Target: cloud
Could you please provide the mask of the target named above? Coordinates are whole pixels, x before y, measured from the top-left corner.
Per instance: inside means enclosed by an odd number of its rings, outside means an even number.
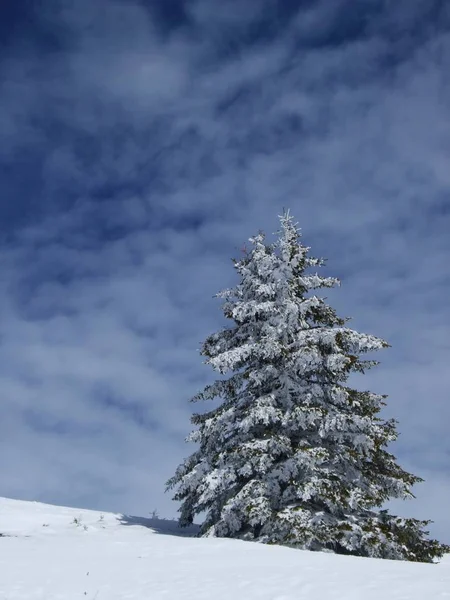
[[[446,165],[448,143],[448,11],[437,12],[438,3],[397,3],[400,8],[368,2],[352,13],[347,2],[291,3],[245,1],[227,12],[216,2],[185,2],[162,15],[152,4],[115,2],[85,3],[47,2],[31,17],[35,34],[28,40],[11,40],[0,66],[4,87],[0,108],[2,204],[0,372],[2,378],[0,494],[140,513],[158,507],[162,514],[173,515],[176,507],[163,492],[164,482],[191,448],[183,444],[193,406],[186,401],[212,377],[196,352],[205,335],[224,325],[213,294],[235,281],[229,257],[238,255],[245,240],[259,229],[274,232],[281,207],[291,207],[315,253],[330,258],[326,271],[343,279],[343,288],[327,295],[342,314],[352,316],[354,327],[384,336],[392,345],[379,368],[358,383],[391,396],[385,414],[398,418],[401,435],[396,447],[402,463],[427,479],[406,509],[436,520],[433,532],[450,541],[450,531],[443,506],[449,481],[446,391],[450,383],[446,363],[449,347],[448,271],[449,183]],[[57,32],[51,44],[44,33]]]

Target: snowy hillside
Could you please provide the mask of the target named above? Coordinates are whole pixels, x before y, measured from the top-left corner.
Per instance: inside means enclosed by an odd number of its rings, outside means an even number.
[[[303,551],[225,539],[198,539],[180,535],[175,525],[169,521],[140,519],[118,515],[4,499],[0,500],[0,599],[5,600],[120,600],[254,600],[323,600],[377,600],[384,598],[391,600],[441,600],[450,598],[450,555],[437,565],[421,564],[349,557]]]

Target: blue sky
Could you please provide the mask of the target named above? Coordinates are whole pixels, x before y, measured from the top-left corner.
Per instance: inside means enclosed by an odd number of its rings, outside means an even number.
[[[282,207],[291,207],[314,254],[328,257],[327,273],[342,279],[342,288],[327,295],[341,314],[353,317],[352,327],[386,338],[393,347],[379,356],[382,365],[361,380],[360,385],[390,396],[385,414],[399,419],[400,438],[392,450],[404,467],[427,480],[416,488],[417,499],[394,507],[403,514],[435,519],[431,532],[450,543],[449,493],[450,287],[450,118],[450,5],[434,0],[362,1],[200,0],[130,1],[45,0],[41,3],[3,2],[0,23],[0,287],[0,371],[2,395],[0,406],[0,495],[145,515],[156,507],[162,515],[174,516],[177,506],[164,491],[164,482],[192,448],[184,443],[194,407],[187,400],[214,377],[197,352],[204,337],[222,325],[219,303],[212,295],[235,280],[230,259],[258,229],[274,232]]]

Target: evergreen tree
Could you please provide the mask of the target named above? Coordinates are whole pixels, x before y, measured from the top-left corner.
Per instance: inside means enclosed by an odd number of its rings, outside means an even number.
[[[229,378],[220,378],[197,395],[193,400],[223,399],[223,403],[205,414],[195,414],[191,421],[198,428],[187,438],[200,446],[177,470],[167,487],[177,489],[174,499],[182,501],[180,524],[190,524],[196,514],[206,512],[201,535],[238,538],[314,550],[327,550],[354,555],[429,562],[450,549],[428,538],[424,528],[430,522],[396,517],[380,508],[387,499],[413,497],[410,487],[421,479],[404,471],[385,447],[397,437],[395,421],[382,419],[378,416],[385,397],[368,391],[359,391],[345,385],[352,372],[363,372],[376,365],[376,361],[364,359],[360,355],[389,346],[383,339],[351,330],[322,297],[307,292],[337,286],[339,280],[307,272],[312,268],[321,266],[324,261],[310,256],[309,251],[300,241],[300,232],[288,212],[281,217],[281,230],[275,244],[267,244],[262,233],[250,239],[253,248],[234,263],[241,280],[236,287],[217,294],[225,300],[222,307],[225,317],[233,322],[232,326],[209,336],[200,351],[212,369]]]

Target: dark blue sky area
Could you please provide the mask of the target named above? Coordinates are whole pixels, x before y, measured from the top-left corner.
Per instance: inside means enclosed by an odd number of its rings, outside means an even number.
[[[202,134],[193,127],[169,134],[170,123],[156,107],[137,131],[126,107],[102,95],[100,90],[86,94],[71,70],[71,61],[76,60],[83,42],[88,40],[93,59],[102,49],[102,35],[106,51],[115,51],[118,61],[125,47],[122,39],[114,49],[114,32],[100,11],[92,11],[91,21],[77,18],[76,2],[9,0],[0,7],[0,75],[4,92],[0,97],[0,113],[13,130],[0,138],[0,218],[2,231],[10,231],[49,213],[66,210],[87,195],[96,203],[132,193],[170,192],[172,188],[170,173],[173,165],[193,181],[216,175],[220,169],[215,163],[214,154],[221,151],[219,140],[207,140],[205,153],[192,157],[186,149]],[[284,64],[278,66],[278,73],[294,68],[302,54],[313,49],[327,51],[371,38],[379,41],[370,65],[347,66],[352,85],[375,77],[386,78],[399,62],[406,60],[426,41],[449,26],[449,5],[446,1],[384,2],[369,0],[356,3],[349,0],[321,4],[324,18],[316,17],[309,26],[301,27],[318,3],[310,1],[274,0],[241,0],[229,3],[229,14],[221,2],[209,2],[207,10],[195,8],[199,3],[174,0],[139,2],[153,28],[152,35],[164,40],[178,38],[203,45],[203,52],[197,52],[189,75],[195,86],[195,69],[214,69],[253,49],[277,44],[296,21],[300,26],[290,38]],[[232,104],[239,110],[249,106],[254,95],[265,93],[265,79],[225,91],[217,107],[218,111]],[[260,129],[249,137],[235,140],[237,160],[244,162],[254,152],[263,151],[273,143],[273,134]],[[277,130],[277,144],[290,144],[303,128],[297,116],[271,125]],[[128,172],[114,168],[131,141],[138,150]],[[78,122],[85,114],[96,119],[96,127],[80,127]],[[61,151],[70,157],[71,169],[56,159],[55,153]],[[132,48],[134,32],[130,29],[119,34],[129,38]],[[332,87],[340,74],[330,72],[329,83]],[[103,166],[108,154],[108,168]],[[100,168],[103,177],[95,176]],[[106,109],[110,118],[103,119]]]

